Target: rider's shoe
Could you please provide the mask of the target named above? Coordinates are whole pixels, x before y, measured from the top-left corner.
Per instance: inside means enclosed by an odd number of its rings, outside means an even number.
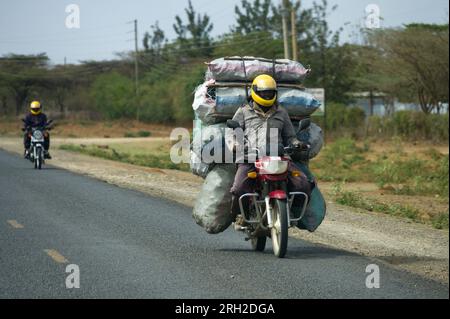
[[[47,159],[52,159],[52,158],[49,152],[48,151],[44,151],[44,158]]]
[[[240,214],[236,216],[236,219],[234,223],[234,229],[238,231],[243,231],[247,225],[242,215]]]
[[[28,150],[26,148],[24,151],[24,157],[25,159],[29,159],[30,155]]]

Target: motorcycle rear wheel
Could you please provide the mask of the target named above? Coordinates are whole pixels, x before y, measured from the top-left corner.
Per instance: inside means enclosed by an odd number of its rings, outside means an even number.
[[[273,212],[272,223],[273,221],[273,226],[271,230],[272,243],[274,255],[280,258],[284,258],[287,250],[288,238],[288,231],[287,200],[274,199],[274,205],[272,208]]]

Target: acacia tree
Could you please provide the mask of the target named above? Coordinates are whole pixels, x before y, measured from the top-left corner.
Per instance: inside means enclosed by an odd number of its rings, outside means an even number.
[[[360,80],[359,83],[387,93],[406,102],[418,102],[423,112],[427,114],[433,110],[439,108],[441,102],[448,102],[449,91],[448,87],[449,69],[449,30],[448,25],[411,24],[402,28],[373,31],[367,33],[367,47],[365,52],[362,56],[362,60],[367,73],[364,80]]]
[[[242,0],[240,6],[235,6],[236,24],[231,28],[232,34],[222,38],[232,46],[233,40],[238,44],[230,48],[236,48],[237,52],[255,52],[260,55],[267,54],[269,58],[283,56],[282,27],[282,16],[288,12],[295,11],[296,21],[297,46],[299,50],[299,60],[306,65],[310,65],[313,71],[306,81],[306,85],[312,87],[322,87],[326,89],[328,99],[339,102],[344,102],[348,99],[347,92],[351,90],[353,83],[351,76],[353,66],[351,45],[340,45],[340,35],[342,28],[335,31],[331,30],[327,22],[329,14],[336,10],[337,6],[329,7],[327,0],[315,1],[311,8],[303,8],[300,1],[293,1],[285,0],[274,6],[270,1],[264,0]],[[253,37],[256,41],[239,45],[240,41],[246,40],[251,41]],[[290,14],[286,16],[289,26],[291,25]]]
[[[210,20],[210,17],[206,14],[202,15],[196,12],[192,4],[191,0],[188,1],[188,6],[185,10],[187,21],[185,24],[179,15],[175,16],[176,22],[172,25],[177,35],[177,42],[178,48],[182,51],[183,55],[194,56],[207,56],[211,55],[212,49],[211,47],[212,41],[210,34],[213,29],[213,25]]]
[[[145,52],[155,56],[159,56],[162,52],[162,50],[164,46],[167,42],[164,31],[159,27],[159,23],[157,20],[154,25],[151,26],[151,33],[147,32],[144,35],[143,44]]]
[[[273,22],[273,14],[274,8],[271,4],[271,0],[254,0],[253,3],[248,0],[242,0],[241,7],[237,5],[235,7],[236,21],[236,25],[231,28],[232,33],[237,33],[245,35],[250,34],[256,32],[271,32],[275,30]]]
[[[8,91],[4,86],[1,79],[0,80],[0,100],[1,110],[0,114],[6,115],[8,112]]]
[[[77,85],[90,80],[88,80],[89,76],[83,65],[57,65],[49,71],[49,80],[46,84],[45,90],[47,95],[54,103],[62,116],[65,116],[67,112],[67,100],[71,91],[73,91]]]
[[[45,53],[35,55],[25,55],[9,54],[0,58],[0,75],[1,81],[6,89],[11,93],[15,101],[15,111],[16,115],[20,114],[25,103],[28,99],[34,88],[41,86],[45,86],[48,81],[46,75],[48,71],[47,67],[49,59]]]

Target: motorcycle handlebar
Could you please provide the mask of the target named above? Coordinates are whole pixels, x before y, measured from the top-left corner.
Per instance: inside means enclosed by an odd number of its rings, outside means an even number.
[[[55,127],[51,126],[46,126],[49,124],[47,124],[43,126],[39,126],[33,128],[39,128],[38,129],[50,131],[51,130]],[[33,127],[29,126],[25,126],[27,127],[23,127],[21,130],[25,132],[26,131],[28,131],[32,129]]]

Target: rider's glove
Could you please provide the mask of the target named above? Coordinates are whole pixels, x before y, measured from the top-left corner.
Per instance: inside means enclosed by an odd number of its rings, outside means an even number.
[[[297,149],[304,150],[306,150],[310,148],[310,145],[309,145],[298,140],[294,140],[292,143],[292,146]]]

